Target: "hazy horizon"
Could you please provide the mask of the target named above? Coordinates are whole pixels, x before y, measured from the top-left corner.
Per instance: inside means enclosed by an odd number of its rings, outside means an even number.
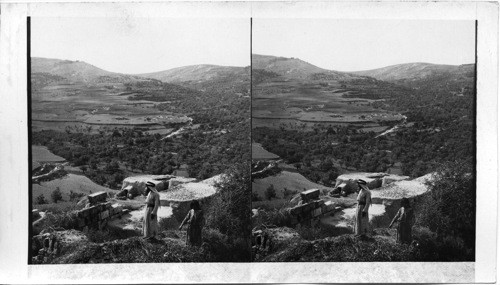
[[[203,65],[210,65],[226,67],[246,67],[246,66],[224,65],[220,65],[207,63],[203,63],[186,65],[178,66],[170,68],[167,68],[145,72],[137,73],[126,73],[109,70],[105,69],[98,65],[91,62],[86,61],[78,59],[56,58],[53,57],[49,58],[50,57],[31,56],[32,60],[34,58],[39,58],[53,60],[61,60],[66,61],[64,60],[75,61],[84,62],[91,65],[103,70],[110,72],[131,75],[137,75],[153,73],[170,70],[173,69],[185,67]]]
[[[348,72],[370,70],[400,64],[417,62],[450,65],[458,65],[475,63],[475,21],[435,20],[386,20],[298,19],[253,19],[252,26],[252,53],[256,54],[298,58],[312,64],[325,69]]]
[[[428,62],[404,62],[373,68],[361,70],[354,70],[350,71],[336,70],[325,68],[319,65],[314,64],[303,59],[295,56],[291,56],[286,58],[293,58],[302,60],[320,68],[336,71],[348,73],[351,72],[365,71],[383,68],[393,66],[405,64],[414,64],[412,63],[418,64],[422,63],[423,64],[444,65],[457,66],[462,65],[475,64],[475,62],[474,61],[469,63],[455,64],[447,64]],[[266,54],[252,53],[252,55],[268,56],[277,57],[283,57],[285,56],[278,55]]]
[[[204,64],[227,66],[248,66],[250,62],[250,20],[245,18],[87,18],[51,18],[31,17],[31,57],[37,57],[77,61],[83,61],[110,72],[130,74],[136,74],[156,72],[184,66]]]

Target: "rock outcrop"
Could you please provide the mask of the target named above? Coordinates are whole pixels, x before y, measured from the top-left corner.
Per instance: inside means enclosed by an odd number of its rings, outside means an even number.
[[[205,180],[197,182],[189,182],[177,185],[165,192],[160,192],[160,200],[161,206],[168,206],[172,208],[173,214],[178,221],[182,220],[189,210],[190,208],[190,203],[194,200],[199,200],[203,209],[203,204],[217,192],[215,185],[223,179],[224,175],[221,174]]]
[[[342,188],[341,191],[345,191],[346,194],[357,192],[358,188],[356,180],[361,179],[367,182],[367,186],[371,189],[375,189],[380,187],[389,185],[397,181],[406,180],[410,178],[407,176],[401,176],[392,174],[382,173],[384,172],[377,173],[358,172],[352,173],[343,174],[337,177],[336,182],[335,188]]]
[[[372,203],[383,203],[388,200],[400,200],[405,197],[411,199],[420,196],[428,191],[428,187],[425,183],[433,179],[433,174],[431,173],[412,180],[404,180],[396,181],[392,183],[377,189],[372,189]]]
[[[161,191],[169,188],[169,180],[176,177],[171,175],[142,175],[138,176],[129,177],[125,178],[122,183],[122,190],[127,189],[130,196],[132,193],[132,197],[145,193],[146,186],[145,186],[148,181],[151,181],[156,184],[156,190]]]

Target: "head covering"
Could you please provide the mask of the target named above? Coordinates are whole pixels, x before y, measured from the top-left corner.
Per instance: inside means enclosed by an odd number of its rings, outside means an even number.
[[[357,184],[363,185],[367,185],[367,182],[365,180],[359,179],[357,180]]]
[[[361,188],[365,190],[369,190],[368,185],[367,187],[367,182],[365,180],[359,179],[358,178],[357,183]]]
[[[149,190],[155,193],[159,193],[158,192],[155,187],[156,186],[153,182],[149,181],[146,184],[146,191]]]

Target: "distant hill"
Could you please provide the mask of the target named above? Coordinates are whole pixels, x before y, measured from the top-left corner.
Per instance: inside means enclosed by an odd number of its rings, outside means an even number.
[[[201,90],[213,89],[230,91],[237,93],[249,93],[250,71],[249,67],[222,66],[212,65],[193,65],[191,66],[185,66],[157,72],[141,74],[139,76],[151,78],[167,83],[172,83],[181,85],[189,88]]]
[[[320,80],[344,80],[359,77],[352,74],[330,70],[321,68],[297,58],[293,58],[279,57],[266,55],[252,54],[252,69],[265,71],[280,75],[287,78]]]
[[[57,59],[41,58],[33,57],[31,60],[31,68],[33,85],[38,86],[44,86],[56,82],[74,83],[79,82],[88,84],[109,83],[129,83],[154,81],[151,79],[132,75],[110,72],[99,68],[83,61],[74,61]]]
[[[408,63],[404,64],[399,64],[371,70],[352,72],[355,74],[363,76],[369,76],[380,80],[389,81],[393,81],[405,79],[412,79],[414,80],[421,79],[432,76],[437,76],[445,74],[453,75],[454,74],[458,75],[469,72],[474,72],[474,64],[460,65],[442,65],[427,63]]]
[[[372,77],[376,79],[407,86],[417,89],[431,87],[435,89],[439,85],[446,86],[450,89],[459,89],[473,84],[475,77],[475,64],[455,65],[442,65],[426,63],[407,63],[405,64],[399,64],[371,70],[352,72],[353,74]]]
[[[176,82],[188,82],[186,81],[196,82],[213,80],[225,77],[229,77],[233,76],[242,75],[246,73],[244,67],[221,66],[213,65],[194,65],[190,66],[185,66],[157,72],[141,74],[139,76],[151,78],[159,80],[165,82],[175,83]]]

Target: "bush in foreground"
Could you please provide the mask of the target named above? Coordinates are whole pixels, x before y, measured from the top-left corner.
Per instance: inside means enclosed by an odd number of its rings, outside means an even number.
[[[417,225],[426,227],[437,234],[437,239],[443,242],[453,240],[458,244],[461,243],[466,247],[473,251],[475,247],[475,228],[476,196],[475,177],[473,173],[472,163],[468,161],[456,161],[444,165],[438,170],[434,180],[429,183],[430,193],[418,206]]]
[[[247,164],[241,163],[233,166],[226,174],[223,181],[217,185],[218,189],[218,193],[214,195],[210,201],[205,213],[206,224],[205,228],[217,231],[227,237],[229,244],[240,244],[240,246],[231,249],[235,251],[231,254],[243,257],[240,261],[250,260],[251,212],[251,191],[250,187],[251,183]]]

